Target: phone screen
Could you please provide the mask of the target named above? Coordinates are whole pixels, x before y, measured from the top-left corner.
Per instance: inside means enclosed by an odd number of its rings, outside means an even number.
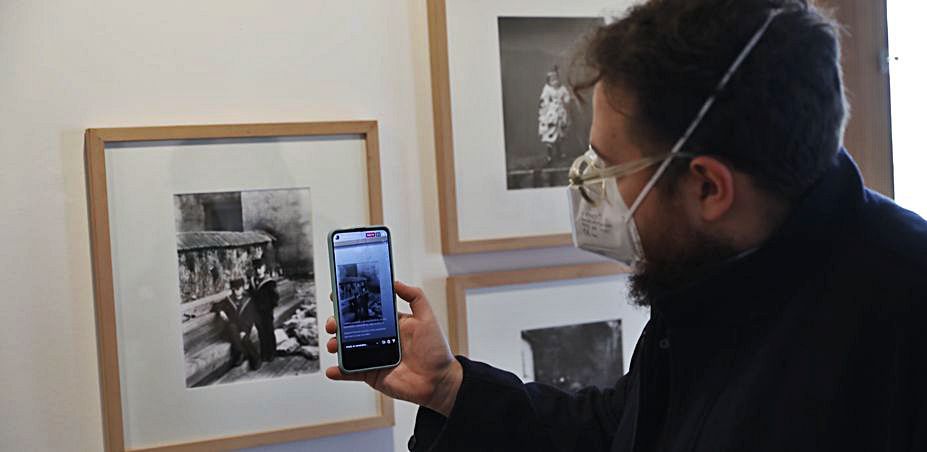
[[[355,371],[392,366],[398,364],[400,357],[396,304],[393,286],[393,271],[390,233],[385,227],[333,231],[330,237],[330,244],[335,306],[337,312],[340,364],[345,371]]]

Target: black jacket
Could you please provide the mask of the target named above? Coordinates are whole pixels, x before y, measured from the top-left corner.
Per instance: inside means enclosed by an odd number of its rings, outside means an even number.
[[[279,294],[277,288],[277,282],[271,278],[266,277],[262,280],[253,282],[251,289],[251,296],[259,313],[272,315],[274,308],[278,306],[279,300]]]
[[[211,311],[217,313],[224,312],[228,322],[240,331],[248,333],[255,325],[257,313],[252,299],[248,297],[243,297],[237,304],[232,301],[232,296],[230,295],[222,300],[213,304]]]
[[[794,209],[788,221],[760,249],[725,266],[694,285],[661,298],[636,347],[629,372],[609,390],[585,390],[573,395],[539,384],[522,384],[515,375],[460,357],[465,376],[449,419],[425,408],[420,408],[410,450],[535,451],[927,451],[927,335],[922,328],[927,319],[927,222],[864,187],[850,155],[842,150],[829,170]]]

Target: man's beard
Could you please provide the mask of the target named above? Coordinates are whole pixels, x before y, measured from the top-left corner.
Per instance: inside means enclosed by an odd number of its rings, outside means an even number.
[[[687,224],[682,215],[677,214],[665,224],[677,226],[668,228],[659,235],[662,239],[645,250],[645,259],[630,278],[630,297],[636,305],[663,308],[659,306],[662,295],[681,289],[697,281],[724,262],[737,254],[737,250],[726,241],[703,232]]]

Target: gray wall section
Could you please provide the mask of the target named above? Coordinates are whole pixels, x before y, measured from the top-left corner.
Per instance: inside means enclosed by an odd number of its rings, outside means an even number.
[[[277,263],[283,266],[288,275],[309,275],[314,273],[313,254],[311,197],[309,187],[300,189],[248,191],[241,193],[242,217],[244,230],[261,230],[269,233],[277,239],[274,245]]]
[[[393,429],[386,428],[346,434],[333,437],[326,437],[313,440],[264,446],[241,450],[248,452],[352,452],[356,451],[371,452],[388,452],[392,451],[399,452],[406,449],[393,449],[394,436]],[[402,438],[403,443],[408,439]]]

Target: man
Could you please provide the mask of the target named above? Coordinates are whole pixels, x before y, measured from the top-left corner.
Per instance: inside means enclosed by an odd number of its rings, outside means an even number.
[[[358,375],[342,375],[337,368],[326,369],[329,378],[362,380],[388,395],[420,404],[411,450],[600,451],[927,451],[927,336],[920,325],[927,312],[927,222],[863,187],[858,170],[841,144],[846,117],[836,24],[803,0],[652,0],[633,8],[627,16],[599,30],[589,46],[588,59],[594,75],[592,151],[577,161],[571,178],[575,240],[579,246],[635,265],[631,291],[638,303],[651,307],[651,318],[638,342],[629,371],[613,388],[569,394],[540,384],[522,384],[515,375],[450,354],[422,291],[397,283],[396,292],[411,303],[412,315],[401,317],[402,362],[397,368]]]
[[[276,282],[268,275],[266,263],[260,258],[252,262],[254,273],[251,283],[251,295],[254,301],[257,313],[257,319],[256,324],[259,336],[261,356],[264,362],[272,362],[276,355],[276,344],[274,320],[274,308],[278,307],[279,299]]]
[[[242,359],[247,358],[250,370],[258,370],[261,366],[260,356],[257,348],[250,339],[251,331],[255,324],[256,313],[250,298],[245,297],[244,279],[239,278],[230,281],[230,295],[212,306],[212,312],[217,313],[224,325],[224,335],[231,344],[230,365],[233,369],[242,363]]]

